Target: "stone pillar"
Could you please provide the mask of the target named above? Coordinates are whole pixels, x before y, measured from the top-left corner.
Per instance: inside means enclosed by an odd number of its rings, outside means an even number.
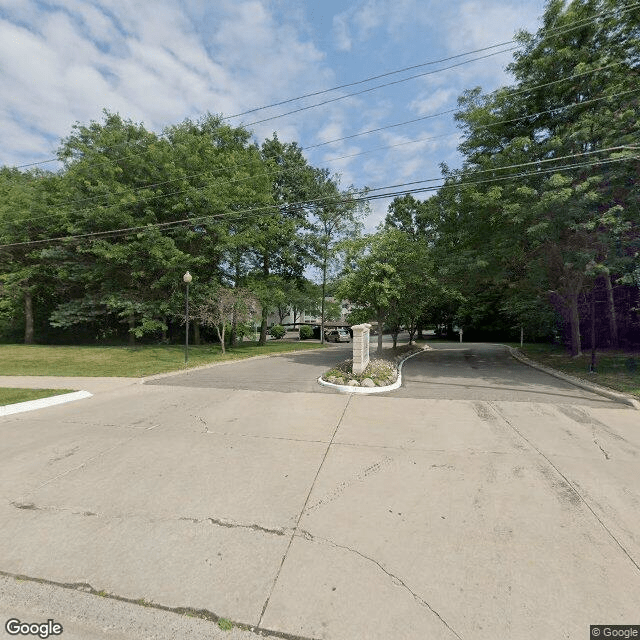
[[[354,374],[358,375],[363,372],[369,362],[369,348],[370,324],[366,324],[357,325],[350,327],[353,331],[353,365],[352,369]]]

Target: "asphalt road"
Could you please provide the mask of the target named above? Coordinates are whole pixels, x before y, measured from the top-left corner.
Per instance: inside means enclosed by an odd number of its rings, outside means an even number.
[[[436,341],[427,343],[432,349],[407,361],[404,366],[402,388],[386,394],[395,397],[432,399],[499,400],[553,403],[572,403],[595,406],[610,403],[609,399],[582,389],[516,361],[504,346],[487,344],[472,344]],[[146,384],[204,388],[219,388],[285,392],[336,393],[317,383],[317,378],[337,363],[352,356],[352,344],[330,344],[326,349],[301,352],[190,371],[150,380]],[[371,343],[371,357],[375,357],[374,337]],[[385,336],[385,346],[389,346],[390,338]]]
[[[92,386],[93,398],[0,419],[0,623],[13,616],[29,622],[56,621],[64,625],[63,640],[109,640],[206,638],[254,640],[258,635],[294,639],[357,640],[491,640],[588,639],[590,623],[637,624],[640,577],[640,414],[631,408],[585,392],[507,358],[503,349],[477,345],[432,345],[436,348],[407,362],[405,387],[392,395],[353,396],[323,391],[314,381],[321,370],[344,356],[345,347],[232,364],[158,379],[149,384],[113,380]],[[229,618],[237,627],[228,633],[200,615]],[[276,387],[260,391],[258,383]],[[271,382],[259,382],[270,371]]]

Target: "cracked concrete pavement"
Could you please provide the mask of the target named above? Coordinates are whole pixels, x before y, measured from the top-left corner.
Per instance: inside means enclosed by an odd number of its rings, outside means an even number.
[[[208,369],[155,380],[148,384],[106,382],[90,400],[0,419],[0,617],[36,621],[53,618],[65,626],[64,638],[254,638],[260,633],[285,638],[368,639],[488,639],[586,638],[592,623],[637,624],[640,572],[640,412],[577,388],[514,361],[495,346],[443,344],[407,363],[403,389],[379,396],[344,396],[308,384],[331,358],[342,359],[342,347]],[[226,633],[214,624],[218,615],[240,625]],[[277,384],[262,390],[258,384],[269,370]]]

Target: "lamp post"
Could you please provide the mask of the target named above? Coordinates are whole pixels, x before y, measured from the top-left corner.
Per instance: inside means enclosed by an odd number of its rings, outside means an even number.
[[[185,367],[188,363],[188,348],[189,326],[189,283],[193,280],[191,275],[188,270],[183,276],[183,280],[186,285],[186,309],[185,313],[186,321],[185,344]]]

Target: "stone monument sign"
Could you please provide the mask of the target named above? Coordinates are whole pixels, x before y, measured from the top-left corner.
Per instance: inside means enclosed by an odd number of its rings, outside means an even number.
[[[369,348],[370,324],[364,323],[364,324],[352,326],[353,334],[353,364],[352,369],[354,374],[358,375],[363,372],[369,362]]]

